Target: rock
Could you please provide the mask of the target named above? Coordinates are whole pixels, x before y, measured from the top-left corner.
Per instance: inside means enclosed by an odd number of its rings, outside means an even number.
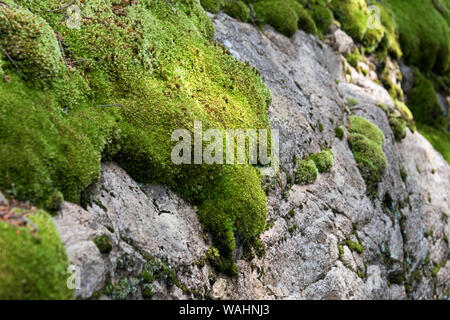
[[[209,244],[200,227],[194,208],[164,186],[136,184],[117,164],[103,163],[101,180],[89,190],[92,202],[85,211],[77,206],[66,203],[61,217],[55,219],[72,263],[78,263],[83,271],[92,276],[77,293],[81,297],[87,297],[107,283],[107,278],[114,282],[131,275],[138,276],[149,256],[161,259],[171,267],[188,293],[158,280],[154,282],[155,299],[194,298],[189,292],[195,292],[195,298],[234,299],[434,299],[448,296],[448,264],[432,277],[433,265],[445,261],[448,244],[444,239],[450,235],[449,213],[450,167],[421,134],[408,131],[405,139],[400,142],[395,140],[385,112],[376,105],[383,102],[392,111],[394,104],[387,91],[368,77],[355,72],[351,83],[346,83],[342,56],[331,47],[300,30],[290,40],[266,26],[262,33],[252,25],[241,23],[223,14],[211,15],[216,29],[215,40],[222,44],[237,58],[254,66],[272,92],[272,104],[268,111],[271,128],[280,132],[280,173],[277,180],[265,180],[269,227],[260,237],[267,250],[263,257],[245,261],[239,243],[235,254],[240,273],[234,279],[217,274],[204,258]],[[337,126],[345,128],[350,114],[363,116],[378,126],[386,137],[383,147],[387,160],[387,168],[378,187],[378,198],[368,197],[365,184],[347,142],[336,137],[335,130]],[[334,165],[329,172],[320,174],[314,184],[303,186],[292,184],[297,169],[293,160],[318,152],[323,148],[330,148],[334,155]],[[111,236],[113,250],[108,254],[101,254],[91,243],[93,238],[103,234]],[[359,243],[363,250],[352,252],[349,246],[343,244],[348,240]],[[358,105],[350,111],[346,103],[349,98],[358,100]],[[126,269],[117,267],[124,257],[128,257]],[[404,183],[399,168],[406,170],[408,176]],[[424,234],[433,229],[432,235],[427,238]],[[338,244],[343,245],[343,255],[339,250]],[[341,45],[337,50],[346,52]]]
[[[354,43],[352,38],[346,33],[340,29],[335,27],[331,34],[332,38],[332,47],[338,52],[344,54],[353,52],[354,47]]]

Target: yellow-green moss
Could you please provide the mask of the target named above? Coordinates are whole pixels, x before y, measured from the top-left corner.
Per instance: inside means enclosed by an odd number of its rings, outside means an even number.
[[[224,0],[200,0],[202,7],[206,10],[212,13],[218,13],[223,6],[224,4]]]
[[[301,185],[306,185],[313,184],[316,180],[319,172],[313,160],[312,160],[304,159],[306,160],[301,160],[298,165],[296,176],[296,184]]]
[[[250,10],[248,6],[243,2],[238,0],[225,0],[223,8],[222,8],[224,12],[232,17],[236,18],[243,22],[247,22],[250,18]]]
[[[69,68],[59,61],[63,69],[46,82],[44,91],[27,81],[28,77],[39,76],[39,70],[31,70],[25,77],[9,62],[1,68],[13,77],[11,82],[0,82],[0,158],[0,189],[18,198],[31,200],[41,206],[59,190],[67,200],[78,202],[81,192],[100,177],[100,159],[115,160],[138,181],[165,184],[200,208],[199,214],[204,227],[214,235],[214,242],[228,261],[228,266],[233,266],[231,252],[234,247],[235,234],[252,244],[264,228],[266,216],[266,202],[257,171],[251,166],[174,165],[171,160],[171,151],[176,143],[171,141],[172,131],[182,128],[192,131],[194,120],[202,121],[204,129],[215,128],[221,130],[242,128],[270,129],[267,110],[271,99],[270,92],[264,84],[256,70],[237,61],[222,48],[211,41],[214,31],[212,24],[197,0],[146,0],[114,6],[116,2],[107,0],[78,3],[84,16],[81,29],[70,29],[61,21],[64,11],[47,12],[60,6],[51,0],[37,2],[4,0],[7,5],[0,6],[1,13],[15,19],[9,12],[19,4],[45,21],[49,29],[41,28],[49,38],[59,34]],[[13,41],[34,43],[34,34],[22,32]],[[49,54],[48,47],[33,46],[45,57]],[[52,52],[56,58],[61,51],[53,38]],[[17,59],[18,66],[27,70],[24,60]],[[2,34],[15,32],[2,28]],[[96,107],[111,104],[118,107]],[[26,52],[30,56],[34,51]],[[71,63],[78,60],[85,62]]]
[[[314,154],[309,157],[310,160],[314,161],[315,164],[319,172],[322,173],[329,172],[331,169],[334,163],[334,156],[331,150],[327,149],[320,152],[321,153]]]
[[[368,190],[369,191],[373,190],[381,180],[381,177],[385,170],[387,165],[387,161],[382,147],[384,142],[384,135],[378,127],[369,121],[359,116],[350,116],[350,123],[348,141],[361,174],[365,180]]]
[[[341,127],[336,127],[335,130],[336,137],[341,140],[343,140],[344,136],[345,136],[345,132],[343,128]]]
[[[389,123],[392,130],[397,141],[399,141],[405,138],[406,136],[406,122],[402,117],[392,114],[388,116],[389,122]]]
[[[23,214],[38,227],[40,231],[36,231],[30,226],[18,227],[4,221],[0,221],[0,299],[72,299],[74,295],[73,291],[67,288],[67,281],[70,275],[67,271],[69,263],[64,247],[60,240],[59,235],[50,216],[42,211],[30,213],[20,209],[17,213]]]

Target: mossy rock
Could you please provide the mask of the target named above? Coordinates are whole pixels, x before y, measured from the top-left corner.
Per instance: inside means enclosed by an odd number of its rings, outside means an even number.
[[[298,165],[296,176],[296,184],[301,185],[307,185],[312,184],[316,181],[319,172],[314,161],[309,159],[304,159],[306,160],[301,160]]]
[[[352,150],[355,160],[362,175],[366,183],[369,192],[373,190],[381,180],[383,174],[387,166],[387,162],[386,157],[382,148],[385,139],[384,135],[378,127],[369,121],[359,116],[352,116],[350,119],[350,124],[348,140],[351,151]]]
[[[329,172],[331,169],[334,163],[334,156],[333,152],[329,149],[327,149],[320,152],[321,153],[314,154],[309,157],[310,160],[313,160],[319,172],[322,173]]]
[[[94,242],[101,253],[103,254],[111,252],[112,248],[112,244],[110,238],[106,235],[102,235],[94,238],[93,242]]]
[[[366,8],[366,4],[364,0],[331,0],[331,6],[333,13],[336,18],[340,23],[343,30],[348,34],[355,40],[360,42],[363,41],[367,28],[368,11],[367,13]]]
[[[334,19],[332,11],[328,7],[327,3],[321,0],[317,0],[312,2],[309,6],[305,7],[305,8],[314,21],[316,29],[322,34],[326,34],[329,30]]]
[[[224,4],[223,9],[224,12],[232,17],[236,18],[243,22],[247,22],[250,18],[250,10],[248,6],[243,2],[238,0],[225,0]]]
[[[302,6],[294,0],[279,1],[273,0],[265,0],[257,2],[253,5],[256,14],[259,19],[263,21],[261,24],[269,24],[275,28],[279,32],[289,37],[294,35],[298,28],[298,24],[299,18],[297,13],[303,10]]]
[[[343,140],[343,139],[345,136],[345,132],[343,128],[341,127],[336,127],[335,130],[335,134],[338,139]]]
[[[406,136],[406,122],[404,119],[399,116],[393,115],[389,115],[388,120],[389,118],[389,123],[394,134],[396,140],[399,141],[405,138]]]
[[[64,246],[49,214],[42,211],[34,212],[28,212],[18,209],[17,214],[23,214],[38,227],[40,231],[35,231],[30,225],[22,227],[15,226],[6,221],[0,221],[0,299],[23,299],[27,300],[66,299],[74,299],[74,292],[68,289],[67,284],[70,275],[67,271],[69,263]]]
[[[6,6],[0,6],[3,14],[12,8],[25,12],[33,12],[37,17],[26,22],[44,20],[42,31],[49,27],[51,36],[57,33],[61,36],[67,62],[72,67],[59,72],[54,71],[43,89],[28,80],[13,66],[7,63],[1,68],[11,75],[11,82],[0,81],[0,159],[0,190],[18,199],[31,200],[35,205],[56,207],[59,191],[67,201],[79,202],[81,192],[100,178],[100,160],[105,159],[116,161],[136,180],[167,185],[200,209],[204,228],[216,235],[228,234],[227,238],[216,237],[215,242],[229,259],[235,234],[252,243],[264,228],[266,202],[257,171],[251,166],[174,165],[170,153],[177,142],[171,142],[171,136],[175,129],[183,128],[192,133],[194,120],[203,122],[204,129],[217,128],[222,131],[241,128],[269,129],[268,108],[272,97],[256,70],[239,62],[212,41],[214,30],[212,23],[197,0],[145,0],[118,8],[110,1],[80,3],[80,9],[87,18],[83,19],[81,29],[71,29],[61,22],[62,12],[48,12],[49,8],[57,8],[53,0],[35,2],[21,1],[22,10],[12,0],[5,0]],[[54,37],[51,50],[43,49],[43,55],[51,61],[53,56],[65,69],[64,63],[57,58],[60,50]],[[20,41],[34,43],[35,39],[29,33],[20,33]],[[214,190],[228,191],[226,201],[219,192]],[[220,203],[224,211],[220,213],[214,203]],[[243,183],[229,182],[241,180],[239,176],[247,178]],[[241,202],[247,206],[227,205]],[[229,183],[237,189],[229,192]],[[98,107],[104,105],[117,105],[117,107]],[[86,60],[81,63],[70,63],[78,60]]]

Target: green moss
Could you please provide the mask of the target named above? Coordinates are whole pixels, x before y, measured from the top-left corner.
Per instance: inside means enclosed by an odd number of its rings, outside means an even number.
[[[345,132],[343,128],[341,127],[336,127],[335,130],[336,137],[342,141],[345,136]]]
[[[301,11],[302,9],[301,5],[294,0],[279,1],[271,0],[263,0],[253,4],[254,9],[257,16],[262,21],[262,24],[269,24],[275,28],[279,32],[289,37],[295,34],[298,28],[298,24],[299,18],[297,12]]]
[[[406,136],[406,122],[402,117],[392,114],[388,116],[390,126],[394,134],[396,140],[399,141],[405,138]]]
[[[404,167],[401,167],[400,170],[401,177],[403,182],[406,182],[408,175],[408,174]]]
[[[345,244],[349,247],[350,250],[358,253],[361,254],[364,252],[364,247],[359,243],[354,241],[348,240],[347,240]]]
[[[208,11],[212,13],[218,13],[220,10],[224,5],[224,0],[200,0],[200,2],[203,8]]]
[[[443,111],[439,103],[433,83],[420,73],[416,72],[414,83],[414,87],[410,93],[408,97],[408,104],[413,114],[416,121],[424,124],[433,125],[442,117]]]
[[[330,10],[326,1],[320,0],[314,1],[308,1],[309,6],[304,6],[307,11],[313,19],[315,23],[317,30],[322,34],[326,34],[329,30],[334,19],[332,11]]]
[[[382,146],[385,140],[385,137],[383,133],[376,125],[364,118],[360,116],[350,116],[349,121],[350,125],[349,132],[353,134],[359,134],[365,136],[379,145]]]
[[[335,17],[340,23],[343,30],[347,33],[354,39],[360,42],[363,40],[367,30],[368,13],[366,4],[364,0],[331,0],[331,7]]]
[[[317,168],[320,173],[329,172],[331,169],[334,163],[334,156],[331,150],[327,149],[322,151],[321,152],[310,156],[309,159],[313,161],[314,161],[315,164]]]
[[[242,21],[243,22],[247,22],[250,18],[250,10],[244,2],[237,0],[225,0],[223,8],[222,8],[224,12],[232,17],[236,18]]]
[[[15,57],[20,68],[27,72],[24,76],[12,64],[1,68],[13,76],[11,82],[0,82],[0,159],[0,190],[20,199],[27,199],[40,206],[50,202],[56,192],[61,192],[66,200],[78,202],[82,191],[100,177],[100,159],[115,160],[137,181],[166,184],[200,209],[199,214],[204,227],[215,236],[215,242],[229,261],[234,247],[234,234],[240,234],[245,241],[252,243],[264,229],[266,214],[266,201],[256,169],[251,166],[174,165],[171,160],[171,152],[176,143],[171,141],[172,132],[182,127],[192,132],[194,120],[202,121],[204,128],[217,128],[222,131],[239,128],[269,129],[267,109],[270,104],[270,92],[254,69],[237,61],[222,48],[211,41],[214,31],[212,24],[197,0],[156,1],[144,0],[118,8],[109,1],[92,1],[79,4],[83,14],[91,19],[83,19],[81,29],[69,29],[65,23],[59,23],[63,15],[60,11],[48,12],[48,8],[57,8],[53,0],[39,2],[21,1],[37,17],[26,21],[44,21],[42,31],[51,40],[52,46],[39,46],[35,33],[1,28],[2,36],[11,37],[10,47],[19,46],[23,42],[29,42],[41,53],[20,61],[19,53]],[[12,0],[6,0],[7,5],[0,6],[0,13],[21,22],[9,12],[17,7]],[[42,76],[44,86],[31,83],[28,78],[41,78],[38,73],[42,68],[53,77],[48,81]],[[57,57],[61,52],[54,33],[60,34],[69,69]],[[27,68],[26,59],[36,59],[46,57],[40,62],[33,62],[33,66],[40,65],[40,70]],[[55,69],[53,63],[47,64],[55,57],[60,66]],[[117,103],[121,107],[95,107]],[[81,59],[89,59],[83,63],[70,63]],[[56,72],[62,66],[63,71]]]
[[[378,127],[364,118],[357,116],[352,116],[350,119],[350,126],[349,130],[350,134],[348,138],[349,145],[353,153],[355,160],[362,175],[366,182],[369,191],[373,190],[381,179],[381,177],[385,170],[387,165],[387,160],[382,148],[384,141],[384,135]]]
[[[444,130],[435,128],[425,125],[418,124],[418,130],[433,146],[437,151],[441,153],[445,160],[450,164],[450,134]]]
[[[351,108],[352,108],[358,105],[359,103],[359,101],[353,98],[347,98],[347,105]]]
[[[450,29],[448,23],[440,12],[433,6],[432,1],[412,0],[407,1],[403,0],[386,0],[385,3],[394,13],[400,36],[400,43],[407,64],[418,66],[424,71],[429,71],[434,70],[440,74],[444,74],[448,71],[450,64],[449,46],[450,40]]]
[[[93,242],[95,243],[100,252],[104,254],[107,253],[111,252],[112,248],[112,244],[110,238],[106,235],[102,235],[94,238]]]
[[[313,184],[316,180],[318,175],[318,170],[313,160],[311,160],[305,159],[307,160],[302,160],[300,161],[297,169],[296,178],[296,184],[303,185]]]
[[[15,213],[23,214],[38,227],[40,231],[36,231],[30,226],[18,227],[1,220],[0,222],[0,299],[72,299],[75,294],[67,288],[67,281],[70,275],[67,271],[69,263],[64,246],[50,216],[43,211],[33,212],[28,212],[20,210]]]

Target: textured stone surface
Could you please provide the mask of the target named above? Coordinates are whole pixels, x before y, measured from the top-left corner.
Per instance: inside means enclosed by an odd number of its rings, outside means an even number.
[[[237,250],[237,261],[240,271],[237,277],[229,278],[216,274],[208,265],[198,264],[208,247],[208,240],[202,233],[193,208],[162,186],[139,186],[120,168],[111,163],[103,165],[101,181],[91,189],[92,203],[85,211],[71,204],[65,204],[63,216],[55,219],[73,263],[80,264],[92,276],[78,293],[83,297],[104,285],[106,277],[116,268],[117,260],[127,252],[134,257],[130,274],[139,272],[144,260],[143,253],[160,258],[172,266],[183,285],[205,298],[226,299],[431,299],[447,297],[450,288],[449,263],[433,275],[432,270],[438,264],[443,265],[449,258],[448,238],[450,231],[448,216],[450,212],[450,168],[445,161],[420,134],[408,131],[406,138],[399,143],[395,141],[384,112],[376,105],[381,102],[392,109],[394,104],[385,89],[347,65],[342,56],[324,43],[300,31],[289,40],[267,26],[262,32],[251,25],[240,23],[220,13],[212,18],[216,28],[216,40],[224,45],[236,58],[257,68],[273,95],[273,103],[269,111],[271,126],[280,132],[280,181],[268,195],[268,217],[271,227],[260,237],[268,250],[263,257],[245,262]],[[378,198],[371,199],[366,196],[366,188],[346,140],[335,138],[335,126],[345,126],[350,114],[361,115],[378,125],[387,138],[383,148],[389,164],[378,188]],[[330,147],[336,158],[331,172],[320,174],[314,185],[300,186],[292,184],[296,169],[293,160],[319,151],[324,147]],[[91,243],[93,236],[106,233],[113,239],[113,249],[109,255],[101,255]],[[155,283],[156,299],[187,298],[179,289]],[[362,253],[351,250],[346,241],[360,242],[364,249]],[[350,109],[346,104],[348,97],[360,102]],[[401,167],[409,174],[404,182],[400,174]],[[350,68],[351,78],[345,78],[344,68]],[[114,280],[120,275],[109,275]],[[294,216],[286,215],[293,210]]]

